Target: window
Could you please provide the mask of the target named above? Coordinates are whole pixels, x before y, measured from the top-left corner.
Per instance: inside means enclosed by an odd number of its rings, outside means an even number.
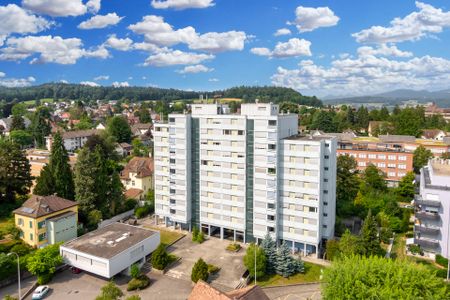
[[[406,165],[402,164],[399,164],[398,167],[400,169],[406,169]]]
[[[274,144],[269,144],[268,147],[269,150],[275,150],[276,149],[276,145]]]
[[[323,205],[326,206],[328,205],[328,202],[324,202]]]
[[[378,165],[376,165],[380,168],[385,168],[386,166],[386,164],[384,163],[378,163]]]
[[[135,181],[134,180],[131,182],[132,186],[135,186]]]
[[[269,120],[268,123],[269,126],[276,126],[277,122],[276,120]]]
[[[29,228],[33,228],[33,223],[30,219],[29,224]]]
[[[376,159],[376,154],[370,154],[367,156],[371,159]]]
[[[273,215],[267,215],[267,220],[271,221],[275,221],[275,216]]]
[[[324,195],[325,194],[328,194],[328,190],[323,190]]]
[[[291,151],[295,151],[296,149],[296,145],[292,145],[292,143],[289,147],[289,148]]]
[[[388,172],[388,176],[391,177],[395,177],[396,175],[396,173],[394,172]]]
[[[407,160],[407,157],[405,156],[398,156],[398,160],[405,161]]]
[[[331,145],[329,143],[325,143],[325,147],[329,148],[328,147]]]
[[[268,203],[267,206],[268,209],[275,209],[275,204],[271,203]]]
[[[30,240],[33,241],[33,233],[30,233]]]
[[[23,226],[24,223],[22,218],[18,218],[18,224],[19,226]]]
[[[244,131],[242,130],[238,130],[238,135],[243,135],[244,133]]]
[[[396,160],[396,155],[388,155],[388,160]]]
[[[276,169],[274,168],[269,168],[267,169],[268,173],[269,174],[273,175],[276,174]]]
[[[329,170],[329,167],[324,167],[324,170],[327,171]]]
[[[396,164],[389,163],[388,166],[388,168],[395,168],[396,166]]]
[[[361,158],[366,158],[366,154],[359,154],[358,157]]]
[[[324,182],[328,182],[328,179],[326,178],[324,178]]]
[[[382,154],[380,154],[379,156],[378,154],[378,159],[386,159],[386,155]]]
[[[309,207],[309,212],[317,212],[317,208],[313,207]]]
[[[171,164],[175,164],[176,162],[176,160],[172,158],[171,157],[170,162]]]
[[[327,225],[323,225],[323,228],[327,228]]]
[[[329,159],[329,155],[325,155],[324,158],[325,159]]]
[[[358,166],[363,167],[365,167],[366,166],[366,162],[358,162]]]
[[[275,228],[273,227],[269,227],[271,226],[267,227],[267,231],[270,232],[274,232],[275,230]]]
[[[38,222],[38,228],[40,229],[46,227],[46,221],[44,220],[45,221]]]
[[[326,217],[329,215],[327,213],[323,213],[323,216]]]
[[[231,130],[223,130],[223,134],[226,135],[231,135]]]
[[[174,169],[170,169],[170,174],[176,174],[176,170]],[[134,186],[134,183],[133,184]]]
[[[46,238],[46,233],[42,233],[40,234],[39,235],[39,240],[40,242],[45,240]]]

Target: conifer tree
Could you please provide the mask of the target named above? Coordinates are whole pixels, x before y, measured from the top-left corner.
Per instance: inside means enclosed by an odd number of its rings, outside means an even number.
[[[25,124],[22,116],[18,115],[13,115],[11,126],[11,131],[18,130],[24,130],[25,128]]]
[[[55,192],[58,196],[66,199],[73,200],[74,198],[74,184],[72,175],[72,171],[69,162],[69,156],[65,147],[61,136],[59,132],[54,135],[49,164],[53,176],[54,182],[54,186]]]
[[[361,243],[363,254],[367,256],[376,255],[381,255],[382,251],[380,244],[380,240],[378,234],[377,222],[374,216],[373,217],[370,209],[368,214],[363,224],[361,231]]]
[[[277,258],[276,273],[286,278],[291,276],[299,272],[304,272],[304,266],[303,262],[295,259],[291,256],[290,250],[287,244],[283,243],[279,248],[277,254]]]
[[[43,167],[43,168],[40,173],[40,175],[37,179],[36,181],[36,185],[33,191],[33,194],[43,196],[51,195],[53,194],[55,190],[53,174],[52,173],[49,165],[48,164]]]
[[[276,270],[277,258],[276,242],[274,241],[268,232],[261,243],[261,247],[264,251],[266,258],[266,273],[269,274],[274,274]]]

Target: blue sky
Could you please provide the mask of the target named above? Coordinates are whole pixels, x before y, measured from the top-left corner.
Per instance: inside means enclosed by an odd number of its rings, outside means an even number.
[[[225,0],[25,0],[12,1],[2,0],[0,6],[0,86],[24,86],[56,81],[94,85],[128,85],[168,87],[197,90],[214,90],[240,85],[274,85],[291,87],[307,95],[332,96],[368,94],[401,88],[439,90],[449,88],[450,78],[450,6],[447,0],[425,2],[384,0],[363,1]]]

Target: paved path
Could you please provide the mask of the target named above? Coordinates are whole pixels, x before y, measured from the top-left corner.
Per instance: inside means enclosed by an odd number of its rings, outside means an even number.
[[[296,285],[280,287],[263,288],[264,291],[270,299],[277,300],[316,300],[321,299],[320,288],[320,284],[309,284],[307,285]]]
[[[393,245],[395,238],[395,233],[394,233],[392,238],[390,238],[390,242],[385,256],[386,258],[390,258],[391,253]]]

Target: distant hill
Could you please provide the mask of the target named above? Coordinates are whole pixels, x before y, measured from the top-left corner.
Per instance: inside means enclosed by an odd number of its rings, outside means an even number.
[[[236,98],[243,99],[244,102],[252,102],[256,99],[260,99],[262,103],[270,101],[277,103],[285,101],[291,101],[300,104],[315,106],[322,106],[322,102],[315,97],[304,96],[298,92],[289,88],[266,86],[254,86],[250,87],[246,86],[234,87],[229,89],[210,92],[185,91],[176,89],[167,89],[151,87],[107,87],[103,86],[95,87],[77,84],[51,83],[36,86],[17,88],[12,88],[0,87],[0,100],[6,100],[6,102],[18,101],[17,102],[48,98],[55,99],[69,99],[73,100],[77,99],[86,100],[113,100],[128,99],[132,101],[155,100],[171,101],[176,100],[189,100],[198,99],[201,94],[211,99],[215,96],[227,98]]]
[[[349,97],[335,98],[329,98],[324,100],[325,104],[334,104],[347,103],[351,104],[376,103],[383,103],[388,106],[391,105],[401,104],[402,102],[410,100],[415,100],[420,103],[433,102],[437,103],[439,106],[446,107],[450,107],[450,89],[432,92],[425,90],[400,89],[391,91],[372,95],[362,96]]]

